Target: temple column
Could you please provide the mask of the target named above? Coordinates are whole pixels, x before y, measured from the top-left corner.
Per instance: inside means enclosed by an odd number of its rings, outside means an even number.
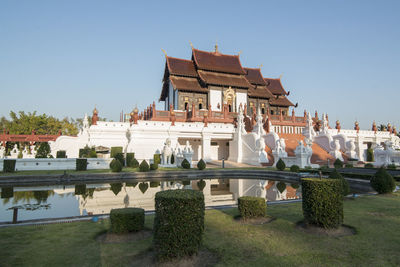
[[[208,134],[204,134],[203,132],[202,137],[202,159],[207,162],[211,161],[211,136]]]

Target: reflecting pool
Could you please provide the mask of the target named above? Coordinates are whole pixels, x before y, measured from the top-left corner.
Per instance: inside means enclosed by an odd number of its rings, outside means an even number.
[[[204,192],[206,206],[220,206],[237,204],[237,198],[241,196],[253,196],[262,197],[269,201],[276,201],[301,198],[301,189],[299,184],[293,184],[269,180],[241,179],[214,179],[173,181],[166,179],[158,181],[139,182],[135,181],[119,183],[117,182],[89,184],[32,186],[28,187],[18,186],[1,188],[0,210],[0,222],[9,222],[13,220],[14,209],[18,209],[18,221],[37,219],[107,214],[114,208],[135,207],[140,207],[148,211],[154,210],[154,197],[157,192],[170,189],[189,189],[200,190]]]

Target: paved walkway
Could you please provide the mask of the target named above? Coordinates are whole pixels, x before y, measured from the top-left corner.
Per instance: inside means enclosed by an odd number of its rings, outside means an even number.
[[[225,168],[246,168],[250,167],[253,168],[260,167],[260,168],[263,166],[256,166],[243,163],[239,163],[225,160],[224,163]],[[216,160],[212,161],[207,163],[207,168],[222,168],[222,160]]]

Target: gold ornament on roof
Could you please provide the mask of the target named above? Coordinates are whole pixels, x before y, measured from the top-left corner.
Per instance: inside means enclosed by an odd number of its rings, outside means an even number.
[[[167,54],[165,50],[163,49],[161,49],[163,52],[165,56],[166,58],[167,56]]]
[[[191,48],[194,49],[194,47],[191,41],[189,41]]]

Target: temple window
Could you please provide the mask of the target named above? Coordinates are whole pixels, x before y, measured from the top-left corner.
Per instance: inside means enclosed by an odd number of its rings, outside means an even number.
[[[264,106],[261,110],[261,113],[264,114],[265,114],[265,110]]]
[[[286,112],[284,110],[283,112],[282,110],[282,114],[284,117]]]
[[[199,109],[200,109],[204,108],[202,107],[202,103],[199,103]]]
[[[232,105],[230,104],[229,103],[228,108],[229,112],[232,112]]]
[[[274,115],[274,110],[272,110],[270,111],[271,115]]]
[[[184,110],[187,110],[188,106],[188,102],[185,102],[184,106]]]

